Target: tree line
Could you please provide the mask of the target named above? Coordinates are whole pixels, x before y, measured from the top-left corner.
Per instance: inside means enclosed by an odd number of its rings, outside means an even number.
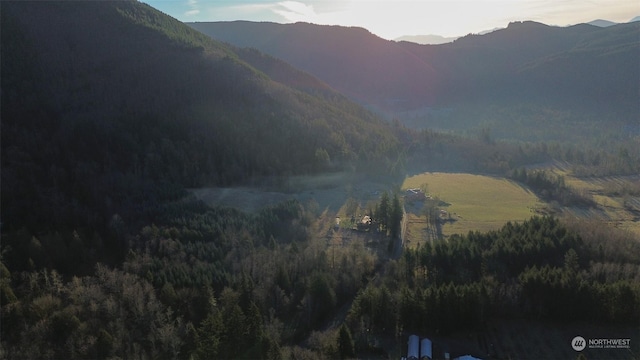
[[[313,235],[317,233],[314,208],[293,202],[284,203],[252,215],[228,209],[211,209],[193,200],[177,202],[165,208],[157,223],[143,227],[136,235],[125,235],[129,250],[118,268],[98,263],[87,275],[67,275],[54,269],[13,270],[1,265],[3,358],[104,358],[136,356],[142,358],[248,358],[281,359],[289,354],[310,352],[297,345],[326,325],[338,309],[354,297],[373,273],[379,260],[359,242],[334,250],[333,257],[328,255],[325,241]],[[341,345],[337,346],[338,332],[330,342],[349,354],[345,331]],[[2,263],[10,258],[11,250],[5,250]]]
[[[564,206],[594,206],[597,204],[590,195],[586,193],[581,193],[573,189],[566,185],[564,177],[560,175],[553,174],[546,170],[528,170],[523,168],[513,170],[510,177],[514,180],[526,185],[542,198],[546,200],[556,201]]]
[[[571,230],[554,217],[535,217],[520,224],[507,223],[502,229],[483,234],[474,232],[464,235],[454,235],[446,240],[436,240],[413,250],[407,248],[401,258],[386,265],[384,276],[360,291],[347,318],[357,344],[365,348],[369,345],[367,331],[394,336],[399,331],[421,332],[427,334],[449,334],[459,328],[482,329],[486,321],[492,318],[521,318],[568,322],[579,321],[635,325],[640,315],[640,260],[637,256],[638,244],[625,236],[609,235],[619,247],[603,249],[599,239],[585,239],[575,230]],[[636,255],[629,255],[628,249],[634,249]]]

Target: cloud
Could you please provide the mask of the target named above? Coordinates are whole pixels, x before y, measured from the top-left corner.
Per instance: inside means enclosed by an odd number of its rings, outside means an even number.
[[[237,20],[260,21],[265,21],[282,22],[287,19],[277,13],[273,10],[282,9],[277,2],[265,2],[253,1],[245,3],[240,3],[240,4],[229,2],[225,4],[216,3],[216,5],[208,4],[205,10],[205,21],[232,21]]]
[[[188,17],[192,17],[197,15],[200,14],[200,10],[198,1],[196,0],[189,0],[187,1],[187,5],[190,9],[186,11],[185,10],[184,15]]]
[[[276,4],[272,9],[273,12],[281,16],[287,20],[287,21],[296,22],[300,21],[313,22],[317,20],[318,16],[315,11],[313,5],[309,4],[305,4],[301,2],[297,1],[283,1]]]

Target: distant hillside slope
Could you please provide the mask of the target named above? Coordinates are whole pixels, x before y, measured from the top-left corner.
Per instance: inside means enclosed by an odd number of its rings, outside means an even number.
[[[145,4],[134,1],[54,2],[11,2],[1,1],[2,173],[2,200],[3,230],[27,225],[31,228],[60,227],[75,222],[104,227],[113,213],[140,215],[173,186],[228,185],[295,174],[337,169],[343,166],[363,167],[371,160],[393,163],[399,152],[399,143],[387,124],[309,75],[269,60],[261,69],[274,77],[275,81],[243,60],[229,47],[213,40]],[[259,54],[242,52],[244,57],[259,58]]]
[[[242,21],[213,23],[188,23],[191,27],[216,39],[242,47],[251,47],[281,59],[298,68],[313,74],[337,90],[361,102],[387,108],[402,106],[417,106],[434,103],[439,81],[437,72],[433,67],[410,52],[406,51],[395,42],[382,39],[361,28],[349,28],[338,26],[323,26],[305,23],[283,25],[274,23],[257,23]]]
[[[611,26],[582,34],[571,48],[541,57],[519,66],[517,78],[521,86],[532,84],[532,89],[540,89],[540,94],[550,101],[552,98],[574,102],[576,106],[583,104],[592,109],[628,110],[632,120],[637,120],[640,115],[640,68],[639,64],[640,54],[640,23],[629,23]]]
[[[492,100],[506,98],[522,102],[537,100],[543,103],[568,104],[573,108],[593,109],[595,104],[598,109],[633,109],[637,104],[638,80],[640,76],[637,60],[640,56],[640,24],[624,24],[603,28],[584,24],[563,28],[532,22],[511,23],[507,28],[484,35],[470,35],[459,39],[452,43],[429,48],[403,44],[406,48],[420,56],[424,61],[433,63],[438,69],[448,68],[449,98],[464,99],[468,96],[481,97]]]
[[[318,77],[334,88],[362,102],[388,110],[410,109],[426,106],[438,106],[481,99],[522,102],[533,101],[563,103],[586,110],[595,104],[608,107],[602,110],[623,108],[626,113],[634,113],[637,109],[638,69],[637,60],[640,56],[640,29],[637,23],[615,25],[605,28],[584,24],[568,27],[555,27],[529,21],[512,23],[508,27],[483,35],[469,35],[458,39],[451,43],[438,45],[423,45],[407,42],[392,42],[381,39],[363,29],[332,26],[323,26],[300,23],[286,24],[239,22],[188,23],[194,28],[216,39],[245,47],[253,47],[279,58]]]

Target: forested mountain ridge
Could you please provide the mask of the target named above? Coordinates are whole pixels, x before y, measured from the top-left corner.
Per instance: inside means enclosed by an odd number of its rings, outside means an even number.
[[[106,226],[101,220],[134,205],[156,201],[155,184],[162,183],[171,186],[227,185],[248,182],[256,179],[335,169],[348,164],[358,167],[370,160],[388,157],[391,164],[399,154],[399,142],[382,121],[309,76],[283,66],[280,76],[303,82],[323,91],[321,97],[295,90],[276,82],[241,60],[231,48],[215,41],[144,4],[132,1],[104,2],[2,2],[2,100],[3,120],[2,143],[2,177],[3,207],[13,211],[3,213],[3,229],[16,229],[24,225],[50,230],[67,221]],[[133,201],[132,193],[141,198]]]
[[[413,106],[435,102],[434,94],[438,84],[438,74],[432,66],[415,55],[402,49],[397,43],[379,38],[363,28],[334,26],[324,26],[306,23],[287,24],[265,23],[255,23],[243,21],[212,23],[187,23],[194,28],[216,39],[242,47],[251,47],[281,59],[300,69],[309,72],[339,91],[365,104],[384,105],[392,105],[397,102],[408,102]]]
[[[506,28],[482,35],[468,35],[448,44],[434,45],[419,45],[414,43],[385,41],[361,29],[300,23],[284,25],[269,23],[231,22],[207,23],[188,23],[192,27],[219,40],[246,47],[252,47],[282,59],[301,69],[308,71],[335,88],[360,101],[387,110],[409,109],[427,106],[443,106],[482,99],[501,101],[529,102],[533,99],[544,104],[565,102],[573,108],[592,110],[589,106],[596,104],[600,110],[622,109],[628,115],[638,111],[636,99],[638,74],[637,59],[640,55],[639,28],[637,23],[621,24],[606,28],[584,24],[563,28],[526,21],[512,23]],[[368,85],[368,93],[361,90]],[[387,74],[394,74],[389,80]]]
[[[251,66],[230,48],[137,1],[53,2],[0,1],[1,19],[2,182],[2,250],[0,254],[1,358],[281,358],[280,347],[285,342],[298,341],[321,322],[324,315],[353,296],[363,278],[372,271],[373,261],[363,248],[335,259],[345,266],[329,274],[324,252],[306,250],[314,215],[296,202],[289,202],[249,215],[232,209],[210,208],[188,195],[186,187],[249,185],[268,179],[272,185],[291,175],[369,167],[385,174],[404,154],[393,127],[308,75],[265,57],[260,68]],[[280,287],[276,305],[263,304],[255,295],[266,298]],[[261,58],[261,54],[242,54],[246,57]],[[254,255],[270,260],[254,262]],[[266,322],[274,323],[273,331],[267,329]],[[364,258],[368,265],[355,267]]]

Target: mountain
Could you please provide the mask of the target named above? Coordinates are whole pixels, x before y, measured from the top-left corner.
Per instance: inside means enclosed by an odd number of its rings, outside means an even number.
[[[0,5],[1,173],[0,339],[1,359],[96,359],[119,358],[162,359],[254,359],[283,357],[280,346],[300,343],[367,285],[360,280],[373,276],[375,256],[364,249],[356,254],[336,254],[335,263],[341,267],[333,271],[325,251],[312,244],[320,244],[316,222],[323,209],[290,201],[249,213],[200,202],[185,188],[209,186],[266,186],[283,189],[290,175],[363,170],[388,176],[394,164],[401,163],[400,127],[393,127],[312,76],[270,56],[221,44],[139,1],[1,1]],[[279,272],[291,280],[285,296],[294,299],[277,314],[283,330],[267,336],[267,309],[278,307],[253,296],[255,283],[276,290]],[[261,268],[249,269],[245,260],[259,254]],[[310,289],[319,282],[331,299]],[[349,273],[351,286],[336,277]]]
[[[422,104],[435,102],[435,95],[438,84],[438,74],[434,68],[411,53],[406,51],[396,42],[382,39],[361,28],[349,28],[338,26],[324,26],[305,23],[288,24],[264,23],[255,23],[243,21],[213,23],[188,23],[191,27],[221,41],[227,42],[240,47],[251,47],[281,59],[302,70],[309,72],[328,84],[333,88],[364,104],[372,104],[385,108],[393,108],[399,106],[417,106]]]
[[[444,37],[440,35],[404,35],[393,40],[396,41],[404,41],[411,42],[419,44],[428,45],[434,45],[448,43],[454,41],[459,37]]]
[[[591,111],[595,103],[601,112],[622,110],[635,116],[637,112],[638,67],[635,65],[640,54],[638,39],[640,30],[637,24],[620,24],[605,28],[584,24],[567,27],[556,27],[530,21],[510,23],[507,28],[480,35],[468,35],[448,44],[434,45],[423,45],[407,42],[392,42],[381,39],[363,29],[334,26],[324,26],[300,23],[293,24],[237,22],[188,23],[194,28],[216,39],[243,47],[252,47],[281,59],[319,78],[335,89],[362,103],[387,111],[409,110],[423,107],[444,106],[486,99],[494,101],[551,103],[570,106],[572,110]]]
[[[459,36],[450,37],[446,37],[439,35],[430,34],[428,35],[407,35],[399,37],[393,40],[398,42],[403,41],[411,42],[423,45],[436,45],[448,43],[452,42],[461,37]],[[498,27],[491,29],[482,31],[477,34],[481,35],[487,34],[503,28]]]
[[[23,228],[43,234],[87,228],[103,236],[125,219],[128,228],[158,220],[160,204],[181,197],[183,187],[248,184],[290,175],[339,170],[344,167],[364,168],[372,160],[383,173],[385,159],[395,162],[401,147],[389,125],[310,75],[267,56],[245,50],[237,52],[138,1],[50,2],[1,2],[2,200],[2,234]],[[26,250],[30,236],[25,240],[7,240],[17,253]],[[100,247],[90,255],[78,250],[88,264],[105,249]],[[122,246],[111,243],[109,253],[121,256]],[[74,263],[62,261],[55,268],[64,269]],[[249,57],[255,66],[240,59]]]
[[[607,27],[612,26],[617,24],[617,23],[606,20],[601,19],[597,19],[589,22],[587,24],[600,27]]]
[[[536,98],[550,101],[571,103],[580,102],[588,109],[586,98],[599,103],[602,98],[616,100],[605,106],[630,108],[635,101],[632,95],[639,88],[636,80],[640,74],[635,60],[640,54],[640,44],[638,40],[640,24],[622,24],[606,28],[600,28],[589,25],[577,25],[565,28],[549,26],[533,22],[516,22],[503,29],[484,35],[471,35],[458,39],[454,43],[439,46],[434,49],[423,46],[404,45],[406,50],[413,52],[426,62],[434,64],[441,71],[448,68],[447,84],[457,84],[451,96],[483,96],[490,99],[509,97],[518,100]]]
[[[563,93],[571,93],[565,99],[583,102],[590,101],[592,106],[602,109],[606,109],[613,106],[631,110],[632,117],[640,113],[637,100],[633,98],[639,89],[640,69],[637,65],[637,60],[640,55],[640,24],[636,23],[615,25],[595,31],[588,31],[581,35],[569,49],[545,56],[539,58],[522,65],[519,69],[520,81],[539,86],[551,90],[549,96],[558,96]]]

